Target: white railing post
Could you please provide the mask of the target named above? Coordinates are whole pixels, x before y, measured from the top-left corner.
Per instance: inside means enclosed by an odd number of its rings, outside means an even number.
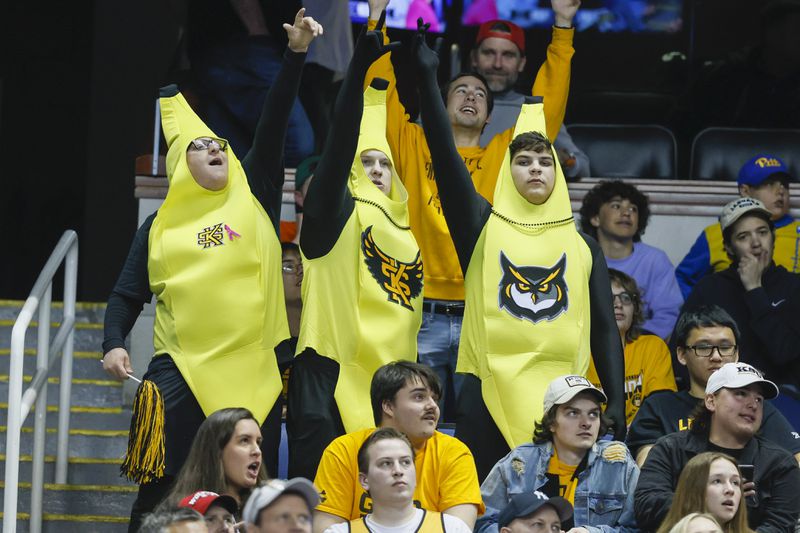
[[[77,234],[71,230],[66,230],[41,272],[19,314],[12,330],[9,369],[5,478],[2,533],[15,533],[17,529],[21,427],[36,401],[33,446],[30,532],[39,533],[42,528],[42,506],[47,407],[47,376],[50,364],[62,352],[62,366],[59,411],[59,438],[56,474],[58,483],[66,483],[68,437],[73,348],[78,251]],[[64,316],[56,336],[50,342],[50,313],[52,293],[52,280],[61,263],[66,257]],[[37,357],[37,368],[30,385],[23,394],[22,388],[23,380],[25,336],[33,316],[38,308],[39,314]],[[58,464],[62,465],[60,474]]]
[[[73,364],[74,328],[70,328],[63,350],[61,358],[61,370],[59,396],[59,407],[56,462],[55,467],[55,483],[64,485],[67,481],[69,435],[71,408],[71,391]],[[78,258],[78,247],[76,239],[74,245],[70,247],[65,260],[63,311],[62,323],[74,322],[75,317]]]
[[[31,533],[41,533],[42,525],[42,506],[44,475],[44,462],[47,410],[47,390],[46,373],[49,366],[48,359],[50,344],[50,315],[52,299],[52,280],[48,285],[39,304],[38,315],[38,332],[36,374],[43,370],[45,374],[45,384],[37,394],[34,415],[34,425],[32,459],[32,478],[30,500],[30,524],[29,528]]]

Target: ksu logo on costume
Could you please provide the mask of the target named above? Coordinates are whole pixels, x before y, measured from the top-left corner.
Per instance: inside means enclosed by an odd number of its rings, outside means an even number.
[[[423,264],[418,250],[416,256],[410,263],[402,262],[390,256],[381,250],[377,245],[372,234],[372,226],[368,226],[361,235],[361,248],[364,255],[364,260],[368,270],[377,283],[387,295],[387,300],[398,304],[405,308],[414,311],[410,301],[421,294],[423,283]]]
[[[242,236],[234,230],[227,224],[221,222],[219,223],[202,229],[197,235],[197,244],[205,249],[218,246],[225,244],[224,239],[225,232],[230,240],[231,241]]]
[[[518,266],[513,264],[501,250],[500,259],[502,277],[499,287],[499,306],[515,317],[528,320],[534,324],[543,320],[553,320],[568,309],[568,289],[564,277],[566,266],[566,257],[565,253],[552,267],[528,266]]]

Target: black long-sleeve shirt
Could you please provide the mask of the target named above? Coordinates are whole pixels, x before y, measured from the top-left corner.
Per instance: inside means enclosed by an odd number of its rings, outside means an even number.
[[[293,52],[287,49],[280,73],[268,92],[256,130],[252,148],[241,161],[251,192],[264,208],[277,233],[279,227],[282,190],[285,173],[283,158],[284,142],[290,111],[298,90],[306,54]],[[115,348],[125,348],[124,339],[132,328],[144,305],[152,299],[147,268],[149,232],[156,214],[148,216],[135,234],[129,253],[116,284],[109,298],[104,321],[103,353]]]

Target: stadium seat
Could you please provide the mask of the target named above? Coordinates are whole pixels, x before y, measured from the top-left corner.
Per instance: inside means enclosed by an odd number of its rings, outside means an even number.
[[[759,153],[763,153],[779,157],[789,166],[793,176],[800,176],[800,130],[773,129],[731,128],[714,127],[703,130],[695,136],[692,146],[690,169],[690,178],[701,180],[717,180],[736,181],[741,165]]]
[[[587,154],[590,160],[591,176],[614,178],[657,178],[672,179],[676,178],[676,169],[677,151],[675,138],[671,131],[662,126],[656,125],[586,124],[573,124],[567,128],[575,143],[579,147]]]

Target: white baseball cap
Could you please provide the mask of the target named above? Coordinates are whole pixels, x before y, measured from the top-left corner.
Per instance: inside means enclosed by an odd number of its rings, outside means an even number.
[[[592,393],[600,403],[607,402],[607,397],[601,390],[593,386],[589,380],[582,376],[576,375],[565,375],[552,380],[549,384],[544,396],[544,413],[548,412],[554,405],[560,405],[568,402],[579,393],[584,391],[588,391]]]
[[[723,231],[731,226],[744,215],[749,214],[759,214],[766,217],[768,221],[772,215],[771,213],[760,200],[749,197],[742,197],[728,203],[724,206],[719,220],[721,228]]]
[[[286,493],[296,493],[305,499],[311,512],[320,502],[320,497],[319,493],[311,481],[304,478],[297,477],[289,480],[273,479],[267,482],[253,491],[248,499],[243,511],[242,516],[243,520],[248,523],[255,524],[258,516],[261,510],[273,503],[275,500]]]
[[[727,363],[712,373],[708,380],[705,391],[706,394],[713,394],[723,388],[736,389],[746,387],[752,384],[757,383],[762,384],[762,388],[763,394],[766,399],[771,399],[778,396],[779,390],[774,382],[764,379],[763,375],[757,369],[750,365],[743,363]]]

